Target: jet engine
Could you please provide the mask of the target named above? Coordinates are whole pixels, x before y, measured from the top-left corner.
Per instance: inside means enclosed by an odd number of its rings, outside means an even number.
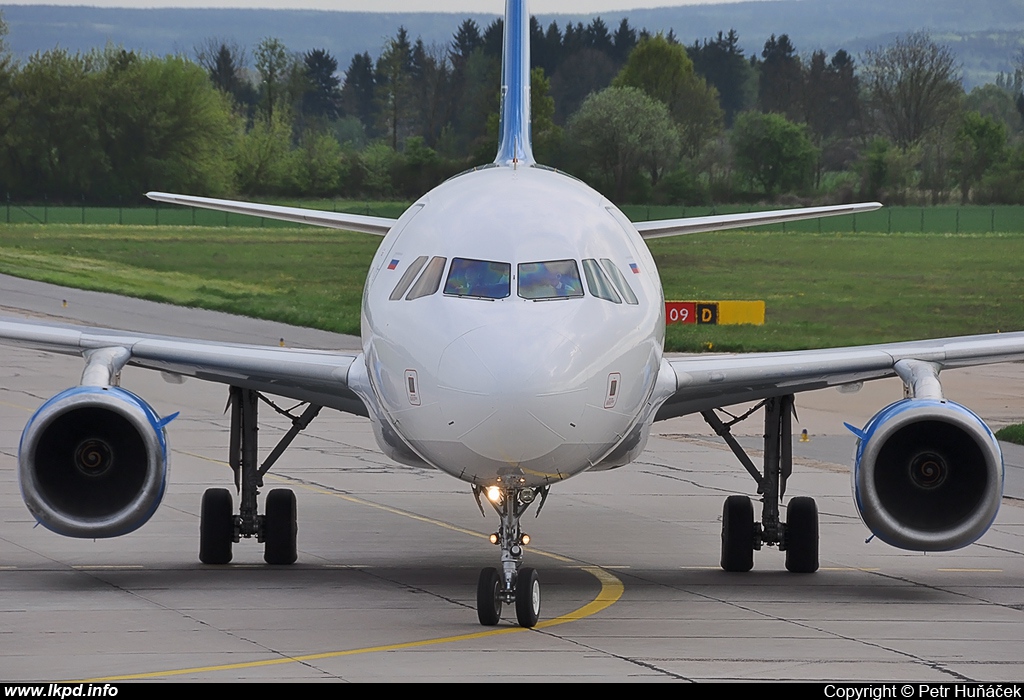
[[[967,546],[984,534],[994,520],[1002,497],[1003,463],[998,442],[983,421],[971,411],[953,402],[930,399],[906,399],[886,407],[873,417],[863,431],[856,431],[859,437],[853,481],[854,497],[863,521],[876,536],[893,546],[916,551],[945,551]]]
[[[115,386],[79,386],[65,391],[47,401],[32,417],[23,431],[19,451],[19,478],[24,501],[35,518],[48,529],[66,536],[89,538],[115,537],[136,530],[151,517],[163,497],[168,467],[168,453],[164,426],[177,415],[161,420],[150,406],[134,394]]]

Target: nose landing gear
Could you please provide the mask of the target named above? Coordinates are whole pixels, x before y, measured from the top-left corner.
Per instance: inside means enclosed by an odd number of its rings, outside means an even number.
[[[521,566],[525,547],[531,539],[520,528],[520,519],[539,494],[543,503],[549,487],[538,488],[494,486],[485,489],[475,485],[473,491],[479,505],[480,495],[484,494],[499,516],[500,520],[499,530],[490,537],[491,542],[501,547],[501,568],[488,567],[483,569],[478,580],[477,595],[477,610],[480,623],[486,626],[493,626],[499,623],[503,605],[515,605],[516,617],[520,626],[530,628],[538,624],[541,600],[539,577],[535,569]]]

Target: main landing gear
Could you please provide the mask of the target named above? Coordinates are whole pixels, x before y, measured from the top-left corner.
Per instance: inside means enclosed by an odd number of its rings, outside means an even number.
[[[301,430],[305,429],[321,410],[320,406],[311,404],[298,416],[279,408],[256,391],[231,386],[229,396],[231,415],[229,463],[234,473],[236,489],[240,496],[239,512],[235,515],[230,490],[222,488],[209,488],[203,495],[200,520],[200,562],[207,564],[228,564],[232,557],[232,544],[244,538],[256,537],[264,546],[264,559],[269,564],[286,566],[297,560],[297,534],[296,497],[290,489],[272,489],[267,495],[264,514],[259,515],[257,497],[263,485],[263,477]],[[292,421],[292,427],[276,446],[262,466],[258,465],[257,440],[257,410],[260,399]]]
[[[510,486],[491,486],[486,489],[474,485],[473,492],[483,515],[483,507],[479,501],[482,493],[500,517],[500,529],[490,537],[490,541],[501,548],[501,568],[489,567],[483,569],[478,580],[477,595],[477,610],[480,623],[486,626],[498,625],[503,605],[515,604],[516,616],[519,626],[531,628],[538,624],[541,601],[540,584],[536,570],[529,567],[521,567],[525,546],[529,544],[530,537],[521,531],[519,519],[539,495],[541,502],[538,509],[538,516],[550,487],[534,488]]]
[[[708,423],[725,441],[758,484],[757,492],[762,495],[762,522],[754,522],[753,504],[747,496],[734,495],[727,498],[723,508],[721,568],[731,572],[747,572],[753,567],[753,552],[764,545],[777,546],[786,553],[785,562],[787,570],[796,573],[812,573],[818,569],[818,514],[814,499],[807,497],[790,498],[787,510],[787,521],[782,523],[780,513],[780,502],[785,493],[786,482],[792,472],[792,437],[793,395],[768,398],[746,414],[725,423],[712,410],[701,413]],[[758,470],[731,433],[731,426],[745,419],[761,406],[765,408],[764,461],[762,472]]]

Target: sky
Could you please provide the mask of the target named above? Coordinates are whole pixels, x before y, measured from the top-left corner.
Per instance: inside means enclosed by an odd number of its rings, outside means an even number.
[[[172,7],[200,8],[208,7],[340,10],[378,12],[503,12],[504,4],[502,0],[267,0],[29,0],[4,0],[3,5],[85,5],[97,7],[129,7],[133,8]],[[744,0],[531,0],[530,5],[531,12],[542,14],[567,13],[588,13],[641,8],[711,4],[720,4]]]

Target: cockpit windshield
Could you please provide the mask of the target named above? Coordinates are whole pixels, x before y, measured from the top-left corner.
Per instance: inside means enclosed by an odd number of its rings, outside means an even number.
[[[453,258],[443,292],[447,295],[488,299],[500,299],[510,296],[510,277],[511,267],[510,263]]]
[[[518,265],[518,295],[524,299],[537,300],[558,299],[580,297],[584,295],[578,268],[574,260],[522,263]]]

